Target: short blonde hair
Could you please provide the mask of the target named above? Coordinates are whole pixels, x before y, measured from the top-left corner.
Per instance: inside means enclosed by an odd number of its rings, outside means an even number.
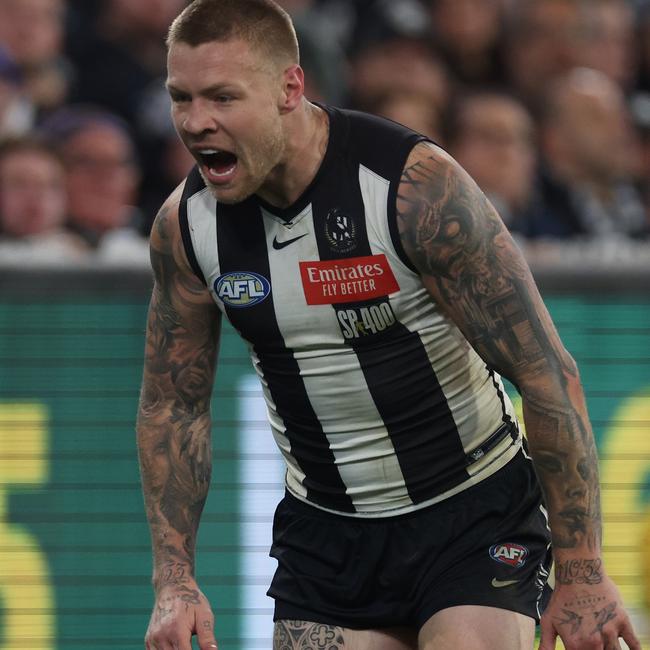
[[[240,39],[249,44],[267,58],[284,65],[299,64],[299,48],[294,26],[288,13],[272,0],[194,0],[173,22],[169,30],[166,42],[168,48],[175,43],[185,43],[193,47],[210,42],[223,42]]]

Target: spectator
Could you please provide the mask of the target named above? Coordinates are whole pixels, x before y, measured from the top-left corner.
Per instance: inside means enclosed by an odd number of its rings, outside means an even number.
[[[168,103],[159,101],[159,97],[165,94],[164,84],[166,53],[164,41],[167,29],[171,21],[186,4],[186,0],[106,0],[97,17],[89,38],[76,37],[68,42],[68,50],[78,71],[74,97],[75,102],[98,104],[119,115],[138,129],[148,130],[151,117],[151,103],[157,108],[165,121],[169,122]]]
[[[631,89],[636,79],[638,60],[636,49],[634,12],[627,0],[591,0],[589,6],[589,29],[584,60],[585,66],[602,71],[624,89]]]
[[[0,47],[0,138],[4,138],[23,135],[31,129],[34,121],[34,113],[33,106],[23,90],[23,76],[19,67],[5,50]]]
[[[451,71],[458,80],[467,85],[500,86],[504,84],[502,54],[500,50],[502,19],[502,6],[500,0],[429,0],[431,21],[437,42]]]
[[[531,116],[521,103],[508,95],[492,92],[485,92],[467,95],[452,112],[453,117],[448,126],[447,146],[452,154],[477,182],[493,203],[510,229],[516,231],[534,208],[534,186],[536,166],[536,150],[535,127]]]
[[[88,37],[78,33],[68,41],[68,51],[77,68],[77,81],[74,94],[75,103],[86,103],[98,105],[118,115],[133,127],[132,135],[139,157],[142,172],[140,202],[150,222],[162,201],[174,187],[165,164],[169,150],[173,148],[176,137],[170,118],[170,103],[164,86],[166,57],[165,38],[169,24],[186,4],[187,0],[106,0],[100,8]]]
[[[83,257],[86,247],[83,241],[65,230],[66,206],[65,174],[62,161],[54,151],[44,143],[29,136],[18,139],[5,140],[0,146],[0,262],[37,263],[71,260]]]
[[[535,114],[541,107],[547,87],[554,79],[583,63],[585,41],[588,31],[588,25],[583,5],[579,0],[520,0],[511,6],[507,23],[507,63],[513,89]]]
[[[426,44],[412,39],[397,37],[387,41],[382,41],[364,48],[352,61],[352,78],[351,87],[353,92],[352,103],[355,107],[364,110],[374,105],[380,99],[390,93],[415,93],[425,96],[440,111],[445,110],[449,99],[449,89],[447,73],[443,63],[435,57]]]
[[[441,143],[443,139],[442,132],[442,126],[443,118],[439,107],[432,102],[428,94],[413,91],[411,92],[391,92],[377,99],[376,103],[369,107],[370,112],[386,117],[427,136],[437,142]]]
[[[22,70],[26,93],[39,112],[48,112],[61,105],[66,101],[71,80],[71,67],[63,53],[63,45],[65,29],[65,0],[0,0],[0,41],[8,51]]]
[[[449,87],[448,72],[445,65],[432,47],[426,13],[416,9],[419,5],[387,2],[370,3],[371,8],[360,12],[355,30],[351,55],[351,104],[356,108],[369,111],[378,101],[392,93],[414,93],[426,96],[432,104],[440,110],[445,110],[449,97]]]
[[[57,146],[64,160],[69,200],[68,228],[82,237],[91,246],[103,255],[120,256],[119,246],[124,246],[124,256],[140,255],[145,239],[140,235],[141,223],[141,213],[135,208],[140,174],[133,143],[125,124],[116,116],[110,113],[83,106],[74,106],[59,110],[42,125],[44,132]]]
[[[314,9],[308,10],[307,5],[312,3],[304,3],[301,11],[296,5],[293,18],[300,44],[300,55],[301,65],[305,71],[305,92],[308,99],[338,105],[344,101],[348,94],[348,68],[343,49],[334,36],[331,29],[323,29],[323,25]]]
[[[646,208],[647,223],[650,223],[650,92],[646,93],[638,93],[634,98],[632,104],[632,110],[635,124],[639,135],[641,148],[641,167],[642,190],[644,197]]]
[[[643,5],[639,11],[639,17],[637,27],[638,36],[637,41],[640,60],[639,63],[639,72],[638,85],[640,90],[650,92],[650,0]]]
[[[544,197],[544,219],[529,225],[528,236],[585,237],[636,237],[646,233],[645,214],[640,194],[636,186],[640,169],[639,144],[631,124],[631,118],[620,89],[614,82],[601,72],[583,68],[574,70],[552,85],[542,123],[542,149],[546,165],[543,181]]]

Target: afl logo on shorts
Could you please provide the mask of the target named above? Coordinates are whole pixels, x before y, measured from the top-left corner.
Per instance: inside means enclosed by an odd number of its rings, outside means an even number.
[[[325,238],[331,250],[340,253],[347,253],[353,250],[357,247],[356,234],[356,226],[353,219],[345,214],[338,208],[333,208],[327,215],[325,222]]]
[[[529,552],[527,548],[519,544],[513,543],[506,543],[502,544],[497,544],[490,547],[489,552],[492,559],[498,562],[506,564],[515,567],[520,567],[524,565]]]
[[[235,308],[242,308],[251,307],[260,303],[267,298],[271,291],[270,282],[265,278],[258,274],[250,272],[234,272],[222,275],[215,280],[214,285],[214,289],[218,298],[224,302],[227,306]]]

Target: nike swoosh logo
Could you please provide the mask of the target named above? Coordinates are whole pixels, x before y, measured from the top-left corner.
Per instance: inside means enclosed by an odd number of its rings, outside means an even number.
[[[274,239],[272,245],[275,250],[280,250],[299,240],[307,235],[307,233],[303,234],[303,235],[281,242],[278,241],[276,236]]]
[[[495,578],[493,578],[491,583],[493,587],[497,588],[501,588],[511,586],[521,581],[519,580],[499,580]]]

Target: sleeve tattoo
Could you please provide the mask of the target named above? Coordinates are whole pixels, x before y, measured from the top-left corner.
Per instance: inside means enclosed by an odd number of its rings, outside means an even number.
[[[151,258],[155,279],[148,315],[144,371],[138,418],[138,448],[146,510],[151,530],[154,553],[154,583],[157,588],[166,585],[175,585],[189,603],[198,595],[183,585],[193,576],[195,540],[200,517],[207,495],[211,475],[210,398],[213,384],[219,333],[219,321],[214,306],[206,303],[204,287],[179,269],[177,262],[180,244],[169,235],[168,212],[164,208],[158,216],[152,237]]]
[[[600,548],[600,517],[597,457],[576,364],[564,348],[538,292],[526,263],[494,209],[469,176],[450,157],[428,145],[417,145],[402,174],[397,201],[398,226],[403,247],[418,269],[426,286],[443,311],[455,322],[487,364],[513,382],[521,391],[530,446],[549,508],[555,549],[586,547],[590,556]]]

